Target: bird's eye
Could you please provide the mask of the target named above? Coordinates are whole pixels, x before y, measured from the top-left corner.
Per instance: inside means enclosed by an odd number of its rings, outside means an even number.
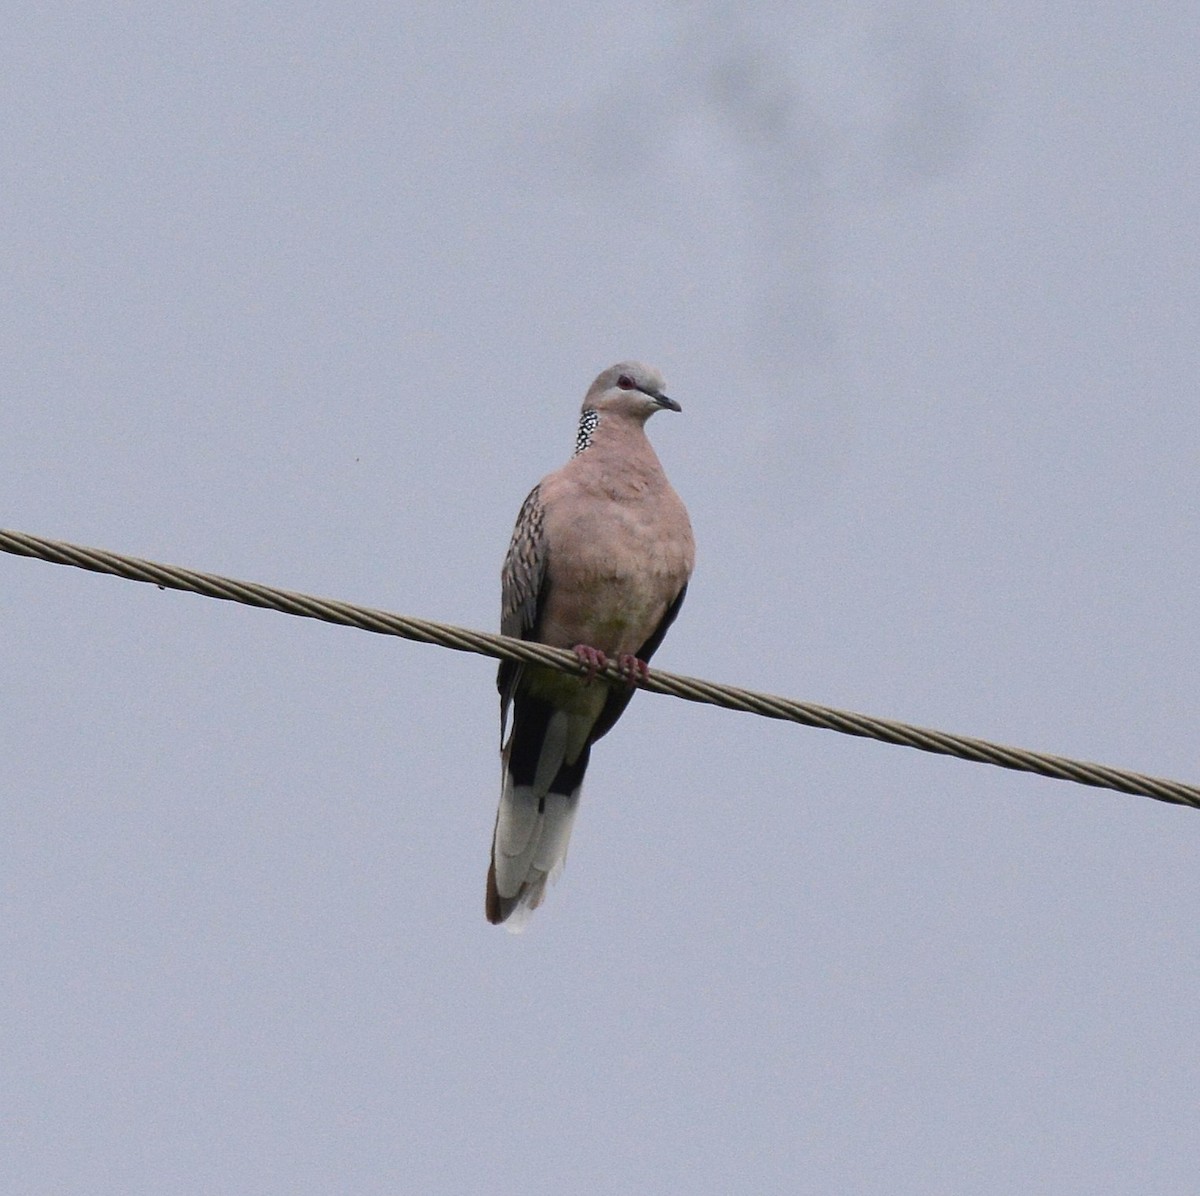
[[[618,378],[617,383],[618,387],[624,390],[634,389],[634,383],[632,379],[629,375],[623,374]]]

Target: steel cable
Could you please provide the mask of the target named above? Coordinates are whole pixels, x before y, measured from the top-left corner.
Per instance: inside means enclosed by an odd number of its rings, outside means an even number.
[[[580,673],[584,668],[572,652],[512,638],[225,577],[8,530],[0,529],[0,551],[230,601],[481,655],[543,665],[566,672]],[[1014,747],[675,674],[654,669],[638,688],[697,702],[992,765],[1200,808],[1200,787],[1107,766]],[[625,683],[615,664],[598,675],[613,682]]]

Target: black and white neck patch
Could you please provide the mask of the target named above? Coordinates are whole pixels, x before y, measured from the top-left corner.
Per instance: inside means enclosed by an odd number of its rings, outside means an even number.
[[[600,420],[600,413],[594,409],[588,409],[583,412],[580,419],[575,446],[575,456],[590,447],[591,439]]]

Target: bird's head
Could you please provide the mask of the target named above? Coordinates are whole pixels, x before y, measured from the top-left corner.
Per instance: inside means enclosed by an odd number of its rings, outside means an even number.
[[[583,409],[606,413],[622,414],[643,422],[656,411],[665,409],[677,412],[681,410],[680,404],[663,393],[665,384],[661,374],[654,368],[638,362],[623,362],[612,366],[602,372],[591,385],[584,400]]]

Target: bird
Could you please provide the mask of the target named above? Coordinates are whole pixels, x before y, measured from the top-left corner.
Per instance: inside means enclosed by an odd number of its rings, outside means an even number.
[[[659,370],[630,360],[601,371],[584,395],[573,457],[535,486],[521,506],[502,571],[502,633],[574,651],[586,670],[576,674],[510,661],[501,662],[496,680],[501,700],[502,785],[487,881],[487,921],[519,932],[543,899],[547,885],[562,870],[592,745],[610,730],[631,700],[637,681],[648,676],[648,663],[682,607],[695,561],[694,538],[687,510],[670,484],[644,430],[648,418],[659,411],[681,412],[680,404],[668,396]],[[616,685],[595,677],[612,660],[626,679]],[[512,726],[505,742],[510,707]]]

